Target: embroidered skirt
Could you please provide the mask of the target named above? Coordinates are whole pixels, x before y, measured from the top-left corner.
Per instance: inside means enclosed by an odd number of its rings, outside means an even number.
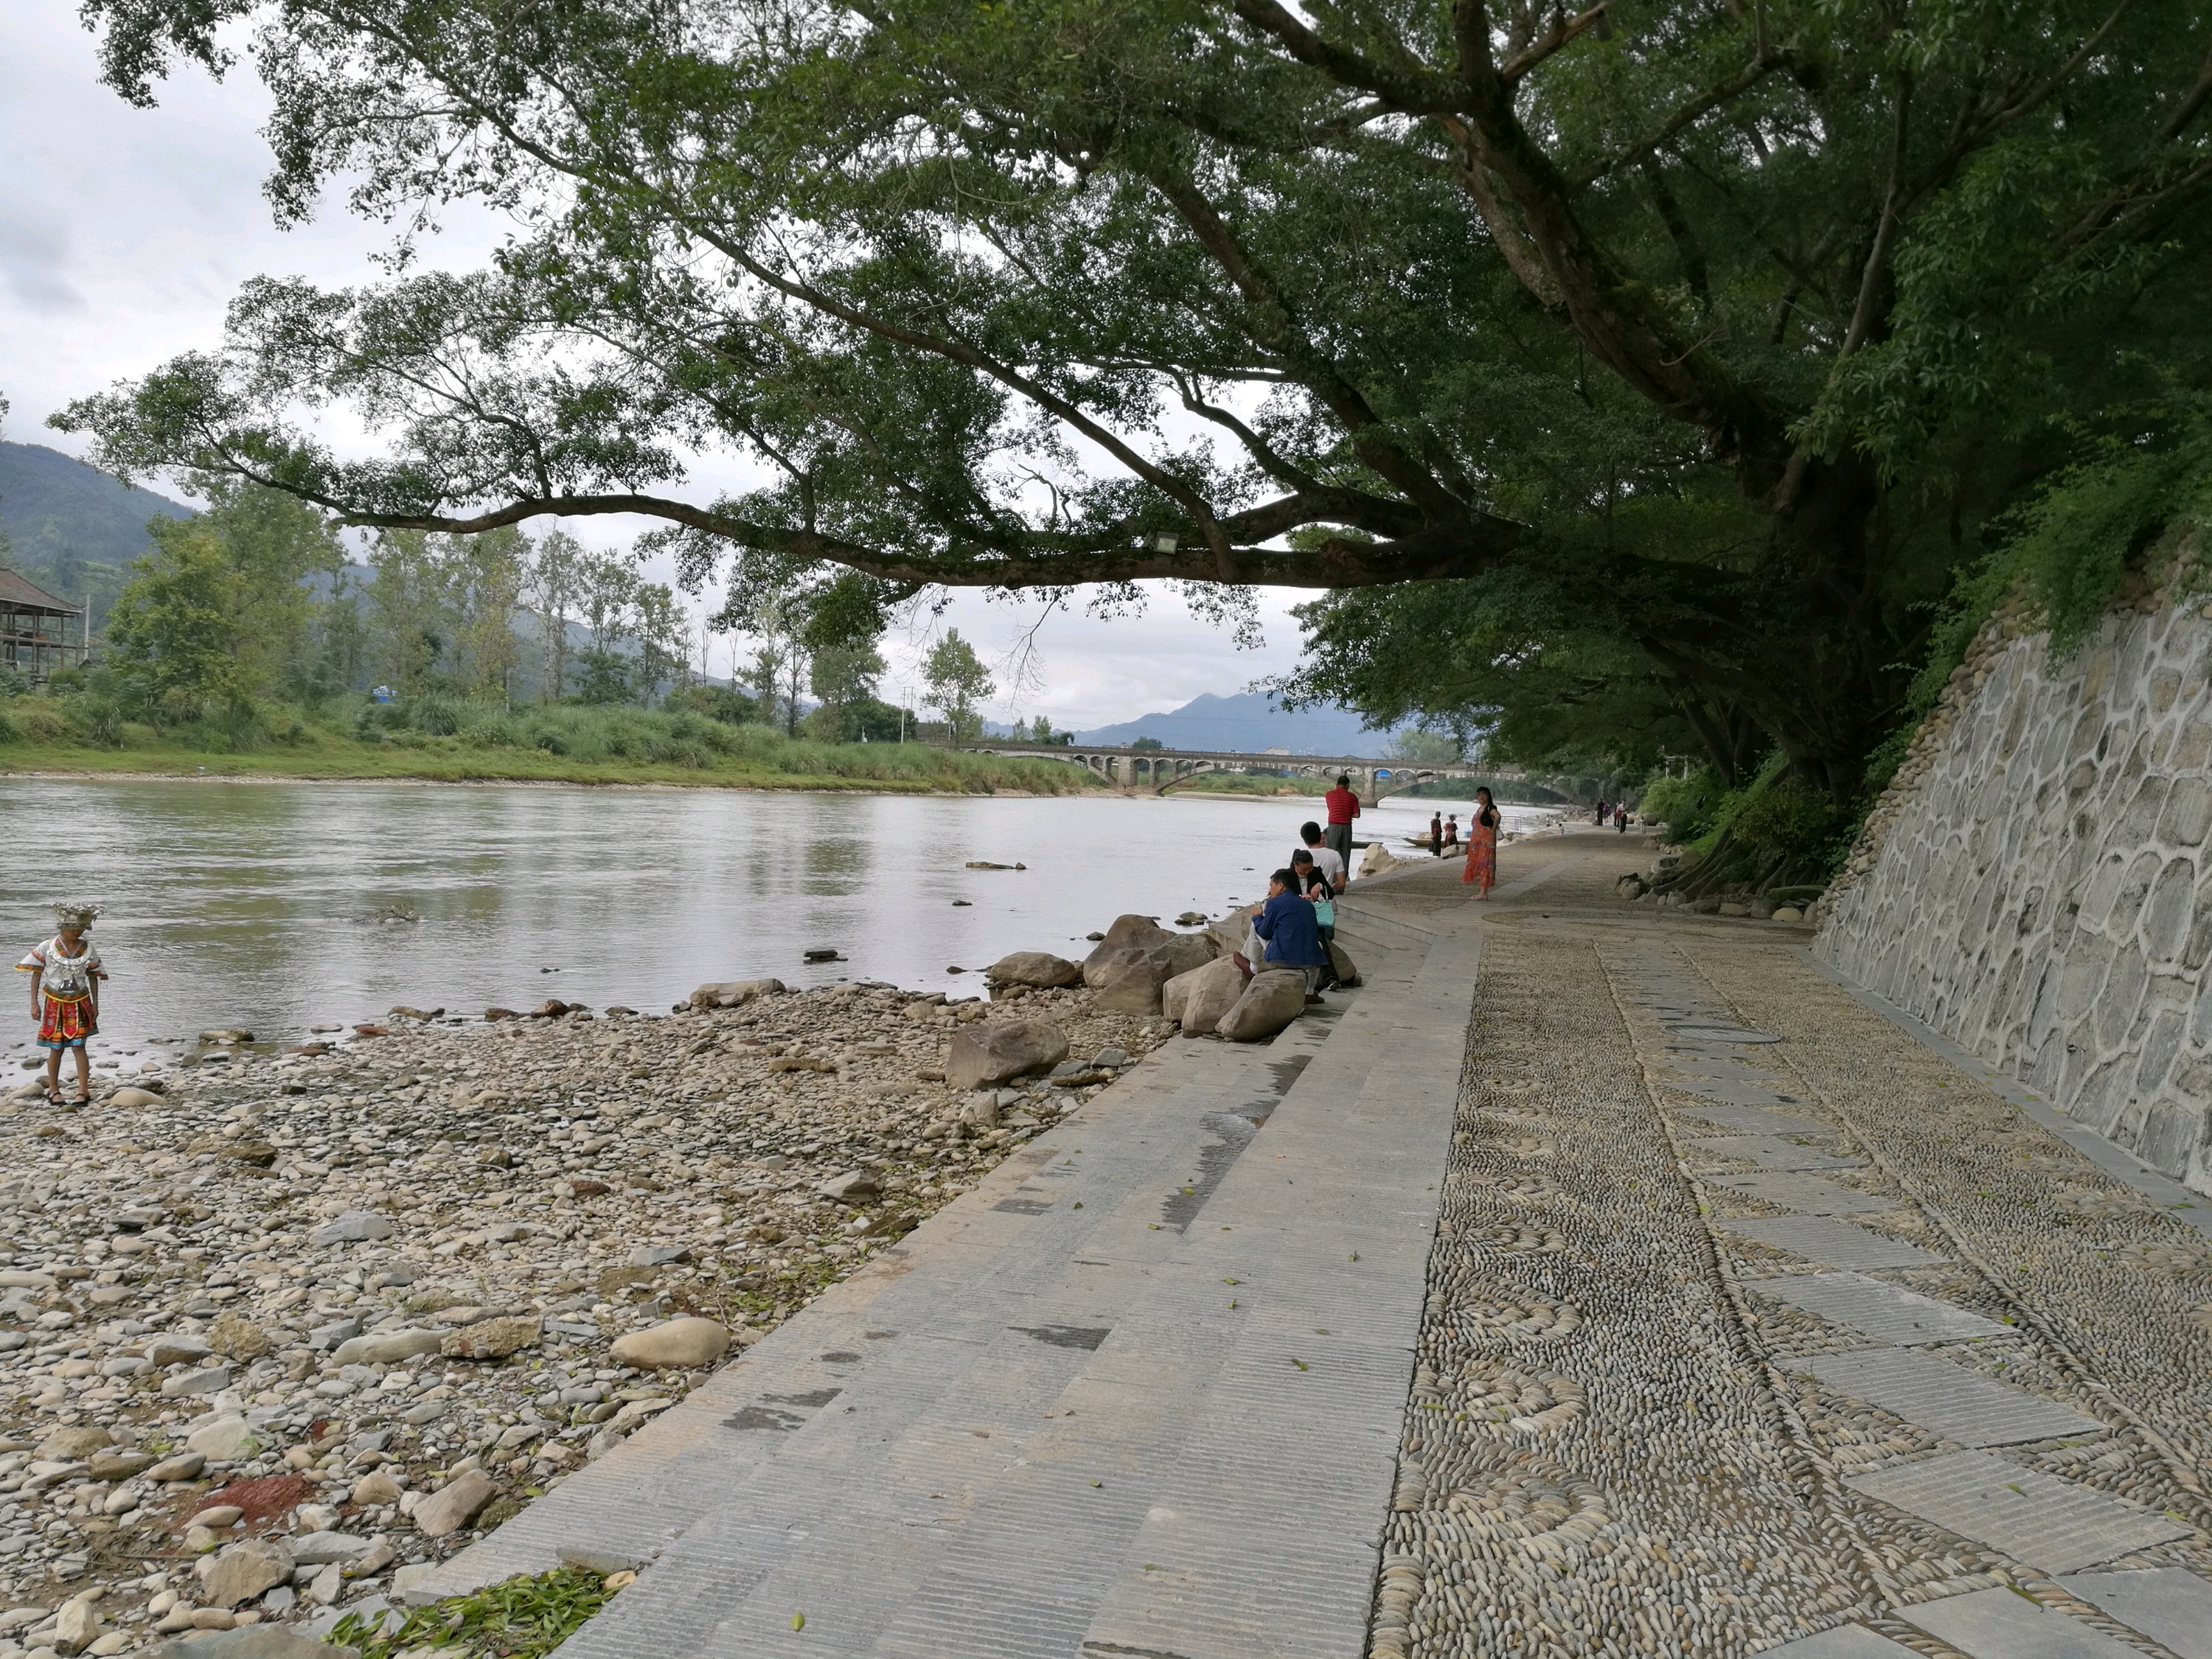
[[[83,1046],[86,1039],[98,1031],[90,998],[64,999],[42,993],[42,1016],[38,1038],[40,1046],[58,1049]]]

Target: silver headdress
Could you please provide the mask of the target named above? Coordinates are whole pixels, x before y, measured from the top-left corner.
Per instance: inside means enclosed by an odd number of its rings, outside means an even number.
[[[88,927],[100,913],[97,906],[88,902],[60,902],[53,904],[52,908],[58,926],[64,929],[74,927],[80,929]]]

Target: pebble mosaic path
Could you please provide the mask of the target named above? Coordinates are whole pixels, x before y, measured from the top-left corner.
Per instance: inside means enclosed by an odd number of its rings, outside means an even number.
[[[1486,909],[1482,973],[1392,1516],[1370,1656],[1780,1655],[1784,1659],[2024,1659],[2212,1655],[2212,1512],[2197,1472],[2212,1448],[2212,1266],[2197,1203],[1980,1066],[1962,1066],[1888,1009],[1813,966],[1802,930],[1705,918],[1645,919],[1612,897],[1610,883],[1639,855],[1592,834],[1570,838],[1583,861],[1529,896]],[[1420,872],[1370,896],[1383,913],[1413,919],[1458,907],[1444,872]]]
[[[566,1659],[687,1659],[738,1653],[1085,1659],[1396,1659],[1777,1654],[1783,1659],[2212,1659],[2212,1304],[2208,1212],[1811,963],[1802,929],[1628,908],[1611,883],[1648,855],[1635,839],[1588,832],[1510,845],[1492,902],[1470,905],[1454,865],[1417,866],[1357,889],[1339,924],[1369,982],[1267,1046],[1176,1042],[610,1455],[415,1588],[427,1595],[571,1561],[643,1567],[639,1583],[561,1650]]]

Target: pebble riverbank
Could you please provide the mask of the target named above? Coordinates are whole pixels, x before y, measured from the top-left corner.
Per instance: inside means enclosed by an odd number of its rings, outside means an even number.
[[[344,1608],[477,1538],[660,1410],[1099,1090],[1172,1029],[1158,1017],[1104,1012],[1084,988],[1021,991],[1019,1013],[1063,1030],[1073,1058],[1053,1076],[981,1091],[944,1082],[950,1039],[989,1005],[857,984],[659,1016],[581,1011],[484,1023],[397,1013],[375,1034],[276,1056],[215,1033],[76,1111],[15,1094],[0,1130],[0,1657],[131,1653],[166,1634],[281,1620],[327,1630]]]

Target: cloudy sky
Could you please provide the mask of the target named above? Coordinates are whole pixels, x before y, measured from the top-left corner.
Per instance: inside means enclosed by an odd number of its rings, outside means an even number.
[[[92,42],[76,21],[76,0],[0,0],[0,392],[11,402],[5,436],[76,453],[78,441],[45,428],[46,416],[74,397],[149,369],[178,351],[219,344],[223,308],[240,283],[258,273],[296,275],[331,285],[368,280],[382,233],[333,211],[301,229],[277,232],[259,189],[268,155],[258,133],[266,100],[249,70],[219,86],[191,71],[163,85],[157,109],[135,111],[97,83]],[[1177,598],[1158,594],[1143,617],[1102,621],[1058,614],[1038,624],[1036,608],[960,596],[942,618],[886,640],[894,685],[914,678],[913,662],[936,628],[956,625],[1001,672],[1020,641],[1035,629],[1040,671],[1018,700],[1003,694],[992,712],[1006,719],[1044,712],[1060,726],[1104,724],[1176,706],[1201,692],[1230,693],[1295,664],[1298,634],[1286,608],[1304,595],[1285,590],[1261,590],[1265,647],[1240,653],[1224,635],[1188,616]],[[497,222],[456,216],[428,253],[432,264],[471,268],[501,235]],[[573,526],[594,544],[624,543],[635,528],[601,520]],[[702,500],[744,477],[734,471],[697,480]]]

